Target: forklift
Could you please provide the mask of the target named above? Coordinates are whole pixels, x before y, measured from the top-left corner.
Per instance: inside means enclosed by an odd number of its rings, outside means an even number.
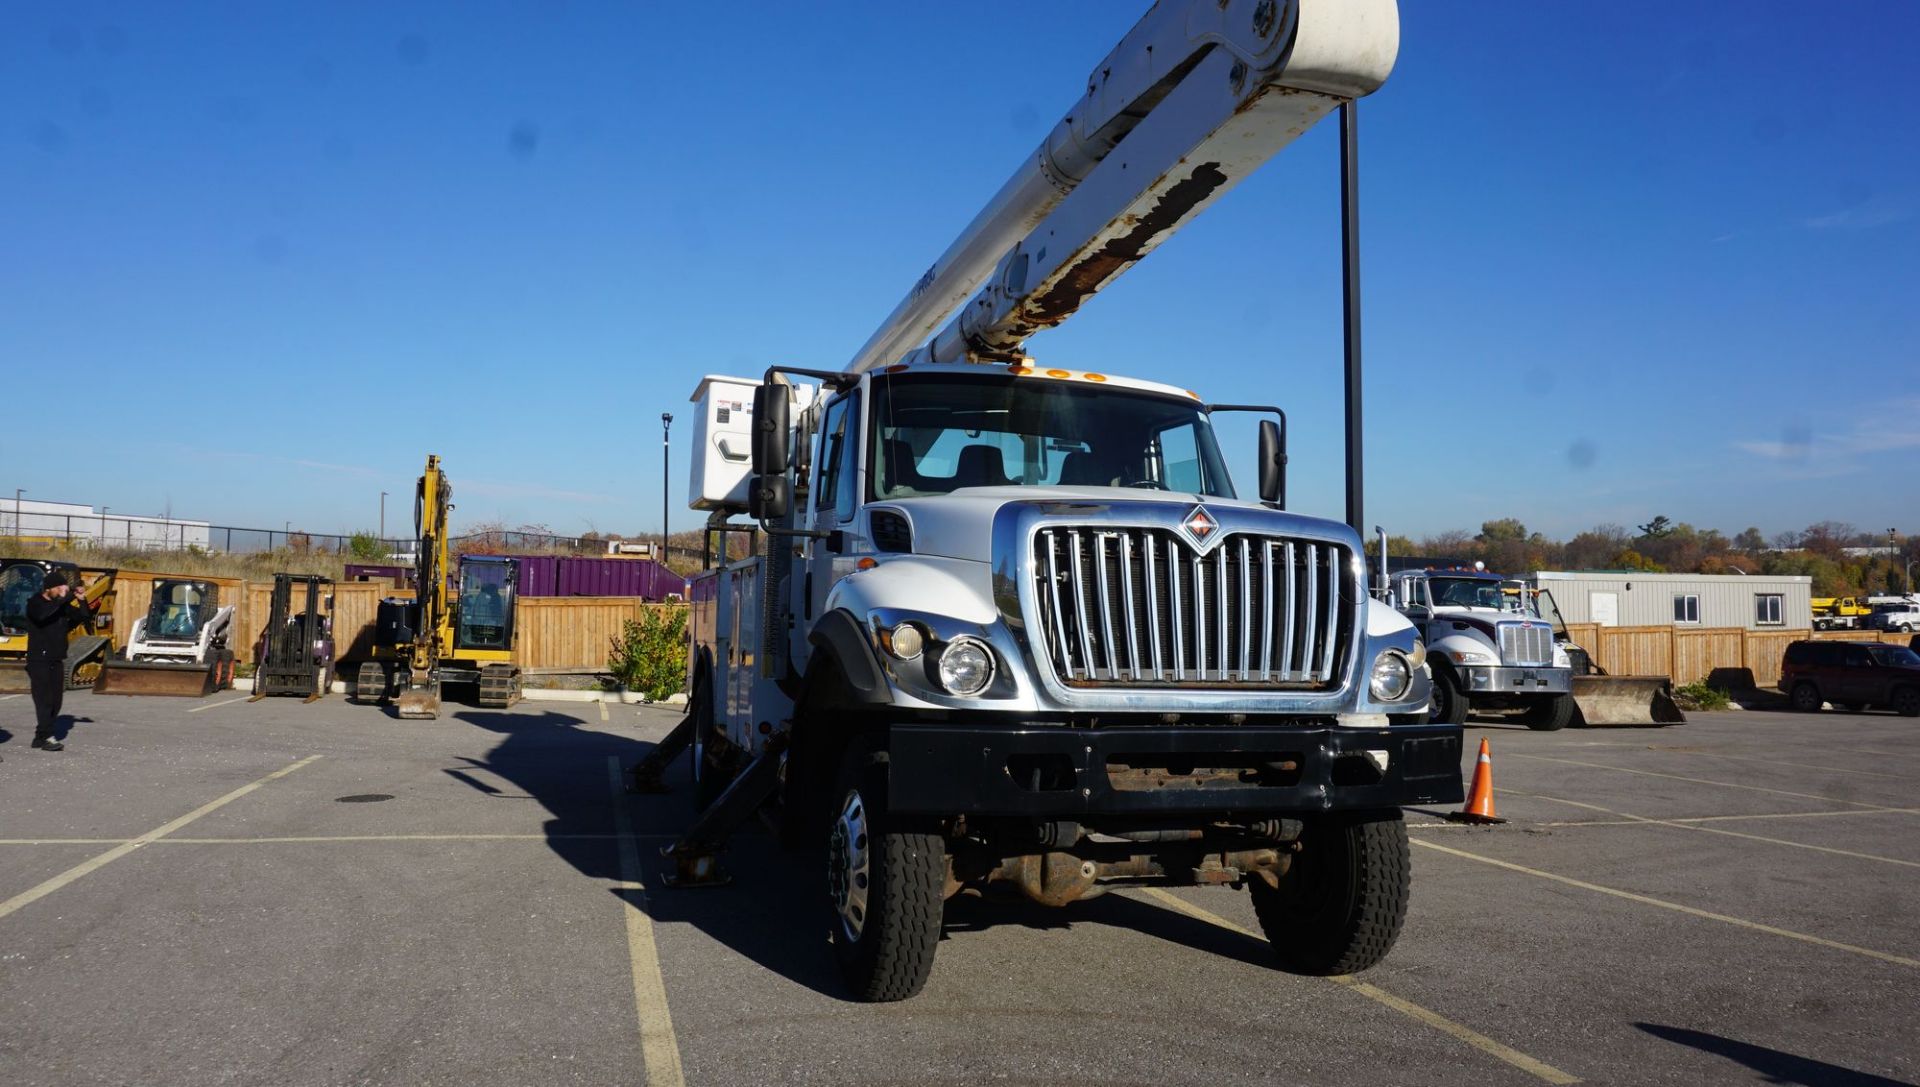
[[[276,572],[268,620],[255,646],[256,669],[252,702],[274,695],[301,695],[307,704],[318,700],[327,693],[333,680],[335,648],[332,629],[333,583],[328,577]],[[294,612],[297,590],[302,606]]]

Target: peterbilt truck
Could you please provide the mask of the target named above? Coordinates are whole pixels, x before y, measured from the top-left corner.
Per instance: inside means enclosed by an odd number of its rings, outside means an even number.
[[[709,512],[709,534],[749,531],[759,542],[752,558],[718,561],[693,580],[688,717],[634,771],[636,788],[660,788],[665,764],[688,750],[700,815],[669,853],[677,886],[722,882],[718,855],[730,831],[758,813],[825,862],[823,923],[848,986],[860,1000],[899,1000],[919,991],[929,974],[947,898],[1004,885],[1055,907],[1135,883],[1244,887],[1281,964],[1300,973],[1345,974],[1374,965],[1394,943],[1408,902],[1410,868],[1401,805],[1460,800],[1460,727],[1426,721],[1427,653],[1413,624],[1371,593],[1350,492],[1349,524],[1287,509],[1284,414],[1274,406],[1211,403],[1181,384],[1038,363],[1024,348],[1310,125],[1379,86],[1398,49],[1393,0],[1162,0],[1095,69],[1084,96],[844,368],[772,367],[755,377],[708,376],[696,392],[691,506]],[[1236,483],[1214,429],[1226,412],[1261,413],[1252,473]]]
[[[1529,591],[1479,567],[1401,571],[1392,575],[1392,601],[1417,627],[1426,646],[1432,679],[1429,719],[1439,722],[1463,723],[1472,710],[1517,711],[1522,722],[1535,731],[1560,730],[1574,720],[1573,669],[1566,647],[1555,638],[1554,624],[1536,613]]]

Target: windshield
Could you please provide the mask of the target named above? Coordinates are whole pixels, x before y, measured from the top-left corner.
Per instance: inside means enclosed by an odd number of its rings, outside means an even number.
[[[206,582],[162,579],[154,582],[147,620],[146,630],[149,637],[190,640],[198,639],[201,628],[218,612],[218,587]]]
[[[458,643],[460,647],[474,649],[509,649],[509,615],[513,588],[509,562],[463,563],[461,570],[461,593],[459,603]]]
[[[26,612],[28,601],[43,586],[45,570],[36,563],[24,562],[8,566],[0,572],[0,626],[15,634],[26,630]]]
[[[1502,610],[1505,606],[1500,582],[1487,579],[1437,576],[1429,578],[1429,591],[1434,607],[1472,607]]]
[[[1116,486],[1234,498],[1208,418],[1197,403],[1133,390],[990,373],[978,375],[885,375],[875,378],[868,457],[871,498],[883,499],[947,493],[967,486]]]

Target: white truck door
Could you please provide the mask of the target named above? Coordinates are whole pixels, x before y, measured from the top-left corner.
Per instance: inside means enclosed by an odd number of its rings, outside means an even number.
[[[843,532],[851,528],[860,505],[860,399],[858,391],[850,391],[828,403],[822,419],[820,445],[816,459],[815,484],[811,489],[811,528],[824,533]],[[844,544],[836,551],[827,537],[808,540],[803,570],[796,570],[804,583],[802,589],[807,626],[824,614],[826,598],[835,582],[851,570],[853,560]]]

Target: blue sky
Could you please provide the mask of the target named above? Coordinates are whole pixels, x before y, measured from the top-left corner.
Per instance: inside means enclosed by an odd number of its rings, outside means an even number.
[[[374,525],[380,490],[407,493],[427,451],[441,453],[457,490],[458,522],[544,523],[559,531],[655,531],[660,516],[660,411],[677,413],[670,495],[676,529],[699,523],[685,508],[686,399],[702,373],[755,373],[771,362],[838,367],[1074,99],[1080,81],[1146,7],[1145,3],[673,6],[615,3],[12,5],[0,19],[0,367],[10,392],[0,490],[236,524],[338,531]],[[1827,519],[1920,532],[1920,78],[1910,60],[1920,7],[1900,0],[1841,5],[1837,14],[1788,3],[1464,4],[1403,0],[1400,62],[1386,88],[1362,104],[1369,518],[1414,536],[1510,515],[1552,535],[1664,514],[1704,526],[1775,531]],[[1293,419],[1293,507],[1342,517],[1335,131],[1322,124],[1031,350],[1046,363],[1181,381],[1220,401],[1280,401]],[[25,407],[41,376],[66,399],[41,412]]]

